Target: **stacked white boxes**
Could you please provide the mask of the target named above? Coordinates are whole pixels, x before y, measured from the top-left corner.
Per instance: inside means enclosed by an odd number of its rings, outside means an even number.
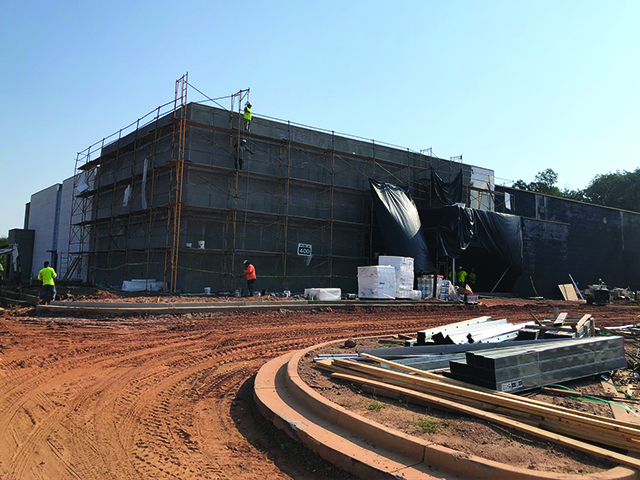
[[[390,299],[394,299],[396,294],[396,273],[394,267],[386,265],[377,265],[379,266],[358,267],[358,276],[359,298]]]
[[[414,259],[411,257],[389,256],[379,256],[379,265],[390,265],[394,267],[396,274],[396,298],[404,298],[411,299],[413,296],[414,272]]]

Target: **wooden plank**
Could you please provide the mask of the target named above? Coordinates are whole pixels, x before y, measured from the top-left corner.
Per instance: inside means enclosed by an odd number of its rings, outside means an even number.
[[[580,300],[578,298],[574,287],[573,284],[566,284],[562,285],[558,285],[559,288],[562,294],[565,301],[576,301]]]
[[[401,394],[420,399],[440,407],[455,410],[459,412],[477,417],[506,427],[515,429],[564,446],[571,448],[633,468],[640,469],[640,459],[633,458],[604,448],[599,447],[555,433],[550,432],[498,414],[487,412],[483,410],[449,400],[404,388],[393,386],[358,376],[335,373],[331,376],[335,378],[381,388],[386,388]]]
[[[538,416],[516,411],[506,408],[475,401],[453,395],[444,394],[440,392],[438,394],[439,398],[465,404],[466,405],[486,411],[500,414],[516,419],[527,424],[572,437],[576,436],[575,429],[569,426],[555,424],[551,425],[542,418]],[[597,438],[597,443],[611,447],[619,448],[623,450],[628,450],[629,443],[612,434],[606,434],[600,433]],[[374,394],[386,396],[393,398],[401,397],[403,401],[410,401],[422,405],[426,404],[426,402],[392,392],[379,385],[378,387],[369,387]],[[385,380],[382,385],[388,384],[403,388],[409,388],[400,382],[396,383],[390,380]],[[373,381],[378,379],[367,376],[365,376]],[[428,391],[420,391],[427,394],[433,393]],[[355,373],[352,372],[347,374],[353,375]]]
[[[568,295],[566,287],[566,285],[559,284],[561,285],[558,285],[559,290],[560,290],[564,300],[567,301],[568,301]]]
[[[547,419],[543,416],[533,414],[476,400],[445,392],[437,392],[439,397],[491,412],[498,413],[553,432],[593,441],[600,444],[625,450],[635,450],[636,446],[631,439],[614,431],[599,431],[595,434],[587,433],[577,429],[573,426]],[[386,377],[383,382],[377,377],[357,372],[358,376],[363,376],[372,380],[380,381],[383,385],[391,385],[428,394],[434,393],[432,389],[416,385],[408,385],[404,382]],[[354,376],[356,372],[341,368],[339,372]]]
[[[568,314],[565,312],[561,312],[563,313],[560,313],[553,323],[553,326],[556,327],[563,325],[563,324],[566,319]]]
[[[359,353],[362,357],[404,370],[423,378],[446,384],[461,386],[466,389],[472,391],[480,392],[513,400],[519,404],[524,403],[545,408],[552,407],[554,411],[580,415],[581,418],[601,421],[603,417],[573,410],[568,408],[556,405],[551,406],[545,402],[504,392],[500,392],[479,386],[470,384],[442,376],[431,372],[427,372],[405,365],[363,353]],[[608,418],[607,422],[613,425],[618,425],[623,427],[630,426],[629,422],[625,422],[614,419]],[[410,375],[403,375],[400,380],[416,378]],[[388,370],[370,366],[372,368],[383,372]],[[640,434],[640,428],[637,433]]]
[[[580,330],[584,325],[587,322],[592,318],[592,316],[588,314],[586,314],[576,323],[575,327],[574,327],[576,331],[580,331]]]
[[[584,430],[584,435],[598,439],[598,432],[616,432],[633,442],[640,442],[640,428],[627,423],[615,424],[606,421],[600,417],[590,416],[581,412],[561,408],[540,402],[535,403],[511,394],[497,393],[487,389],[471,389],[466,387],[434,380],[431,376],[439,377],[435,374],[423,375],[429,372],[418,371],[424,374],[418,377],[367,365],[362,365],[352,361],[334,360],[338,365],[371,375],[377,374],[383,378],[393,378],[402,380],[411,385],[418,385],[428,387],[434,390],[458,395],[492,404],[511,408],[528,413],[540,415],[547,420],[571,425],[577,430]],[[395,364],[398,368],[407,369],[405,365]],[[634,447],[640,452],[640,443]]]

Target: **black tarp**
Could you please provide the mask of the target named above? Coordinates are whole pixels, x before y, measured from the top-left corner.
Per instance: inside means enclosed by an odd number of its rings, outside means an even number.
[[[422,222],[426,227],[436,227],[436,237],[439,255],[446,256],[457,259],[469,246],[472,242],[476,242],[490,253],[502,258],[508,263],[515,274],[519,274],[522,270],[523,254],[523,243],[521,217],[507,214],[479,210],[458,206],[449,206],[438,209],[420,211]]]
[[[463,184],[462,169],[451,182],[444,182],[440,176],[432,168],[431,172],[432,176],[432,185],[433,195],[438,199],[440,203],[446,206],[449,205],[454,205],[462,202],[463,190]]]
[[[414,203],[406,189],[392,184],[382,183],[370,179],[370,183],[375,213],[380,229],[385,249],[387,255],[410,257],[414,258],[414,271],[428,274],[436,271],[429,254],[421,228],[420,216]]]

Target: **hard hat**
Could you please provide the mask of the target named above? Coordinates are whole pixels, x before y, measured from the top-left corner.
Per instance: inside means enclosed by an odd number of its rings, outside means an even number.
[[[246,139],[242,139],[241,142],[241,144],[246,144],[247,143]]]
[[[248,107],[252,107],[252,104],[249,102],[247,102],[246,105]]]
[[[249,262],[250,261],[246,260],[242,263],[245,264],[249,264]]]

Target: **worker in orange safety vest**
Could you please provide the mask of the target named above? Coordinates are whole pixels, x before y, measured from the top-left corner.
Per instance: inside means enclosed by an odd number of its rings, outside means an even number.
[[[253,288],[257,277],[255,272],[255,268],[247,259],[243,263],[245,269],[241,277],[245,276],[247,280],[247,287],[249,291],[249,296],[253,296],[254,292]]]

